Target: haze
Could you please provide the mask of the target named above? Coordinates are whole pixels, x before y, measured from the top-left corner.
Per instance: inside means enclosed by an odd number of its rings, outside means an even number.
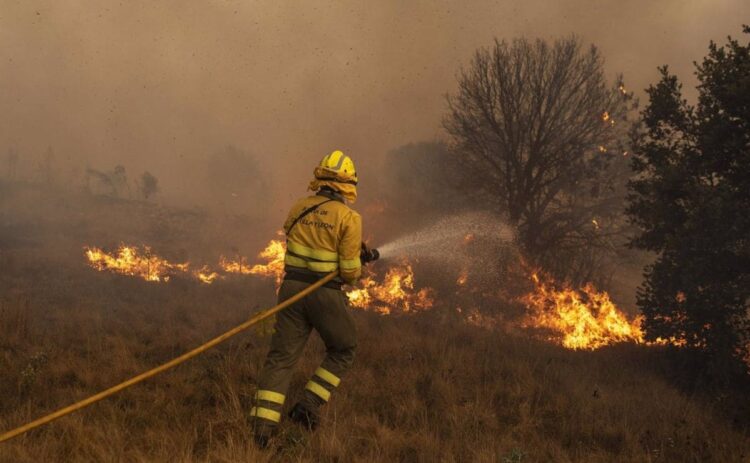
[[[657,78],[656,66],[667,63],[689,84],[693,83],[691,62],[704,56],[709,39],[723,41],[726,34],[740,35],[742,18],[750,18],[750,3],[744,0],[668,1],[447,1],[381,2],[173,1],[3,1],[0,5],[0,153],[13,146],[28,163],[52,146],[57,157],[73,170],[88,165],[105,170],[120,162],[137,173],[147,168],[161,180],[163,195],[169,197],[188,187],[185,159],[199,158],[231,144],[256,156],[282,199],[291,201],[303,191],[314,163],[331,148],[347,149],[359,164],[364,185],[371,181],[383,153],[404,143],[443,137],[439,123],[445,109],[444,95],[454,89],[457,69],[468,63],[476,47],[489,45],[494,37],[510,39],[519,36],[552,38],[573,33],[601,48],[611,75],[623,72],[627,86],[638,93]]]

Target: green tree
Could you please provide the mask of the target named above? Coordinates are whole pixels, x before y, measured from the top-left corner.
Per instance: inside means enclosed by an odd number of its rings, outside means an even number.
[[[592,268],[584,250],[608,247],[621,220],[627,174],[624,145],[630,125],[626,119],[633,101],[620,80],[610,85],[604,75],[603,60],[596,47],[584,48],[578,38],[571,37],[549,44],[542,40],[531,42],[521,38],[510,43],[496,41],[493,47],[478,50],[470,66],[460,72],[457,93],[448,96],[449,112],[443,123],[452,139],[454,151],[460,158],[458,173],[468,176],[471,186],[466,190],[476,193],[518,229],[519,245],[533,262],[560,276],[585,279],[589,276],[571,270]],[[583,257],[584,265],[573,261]]]
[[[645,269],[645,281],[638,292],[638,304],[645,317],[644,323],[649,339],[676,338],[705,353],[711,365],[722,367],[741,366],[736,360],[747,356],[750,331],[748,316],[750,292],[750,117],[750,47],[730,38],[722,48],[711,42],[708,54],[696,68],[699,81],[697,106],[691,106],[682,96],[678,78],[670,74],[666,66],[661,69],[661,80],[647,90],[650,101],[642,114],[641,126],[633,136],[635,154],[632,165],[636,175],[630,184],[628,214],[641,231],[632,242],[634,246],[657,253],[657,260]]]

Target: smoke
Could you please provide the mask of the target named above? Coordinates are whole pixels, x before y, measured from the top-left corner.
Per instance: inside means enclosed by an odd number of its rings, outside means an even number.
[[[133,175],[147,169],[159,178],[163,197],[177,198],[195,187],[193,180],[198,161],[230,144],[255,157],[279,204],[287,204],[304,191],[313,163],[333,147],[348,150],[358,163],[364,192],[372,191],[384,152],[408,142],[441,137],[440,121],[445,109],[443,95],[454,88],[457,69],[469,61],[474,49],[490,44],[493,38],[551,37],[576,33],[601,47],[612,75],[623,71],[628,88],[638,91],[656,79],[656,66],[668,63],[690,84],[691,62],[704,56],[709,38],[721,41],[728,34],[739,34],[741,18],[750,16],[750,3],[743,0],[594,2],[504,1],[332,2],[218,1],[204,2],[96,1],[54,2],[5,0],[0,9],[0,109],[0,155],[13,146],[27,172],[52,145],[60,171],[73,177],[87,165],[104,170],[123,163]],[[283,207],[267,211],[276,219],[285,213]]]

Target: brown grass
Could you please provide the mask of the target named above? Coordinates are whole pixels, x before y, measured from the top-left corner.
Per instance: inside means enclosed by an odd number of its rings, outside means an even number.
[[[749,461],[748,432],[732,428],[703,398],[686,396],[659,375],[659,352],[630,346],[590,353],[572,352],[514,335],[448,322],[436,313],[397,318],[356,313],[361,339],[356,365],[324,412],[323,426],[313,435],[285,423],[272,451],[261,452],[254,448],[245,418],[268,340],[259,330],[245,335],[171,372],[11,442],[0,445],[0,462],[64,461],[406,461],[486,462]],[[88,395],[168,359],[247,317],[252,302],[271,303],[273,295],[267,284],[228,282],[208,288],[190,284],[158,285],[83,271],[76,303],[33,307],[34,320],[25,319],[29,304],[24,300],[3,302],[0,366],[4,372],[0,425],[6,430]],[[317,338],[309,347],[293,380],[291,404],[323,353]]]
[[[0,446],[0,462],[244,462],[248,461],[361,462],[750,462],[750,437],[745,416],[733,421],[728,397],[689,393],[675,386],[661,350],[627,345],[594,352],[573,352],[527,338],[527,334],[472,327],[447,316],[450,302],[441,298],[432,312],[410,317],[383,317],[357,311],[360,345],[355,365],[324,412],[322,427],[313,435],[285,422],[272,451],[259,451],[253,445],[246,417],[268,342],[267,326],[248,332],[170,372]],[[177,278],[163,285],[96,272],[84,266],[80,247],[94,237],[106,236],[109,244],[124,238],[155,245],[141,230],[153,230],[163,219],[159,214],[139,225],[133,218],[132,204],[125,203],[126,213],[109,210],[112,204],[93,205],[91,214],[47,211],[42,224],[20,202],[13,219],[0,225],[0,430],[7,430],[90,395],[171,358],[246,319],[251,312],[273,304],[272,282],[254,279],[228,280],[207,286]],[[291,405],[322,356],[322,344],[315,338],[308,347],[294,378],[287,406]],[[510,314],[519,310],[510,306],[484,308]],[[172,247],[192,249],[188,238]],[[132,231],[119,227],[126,216]],[[163,250],[170,237],[159,234]],[[106,210],[108,220],[98,220]]]

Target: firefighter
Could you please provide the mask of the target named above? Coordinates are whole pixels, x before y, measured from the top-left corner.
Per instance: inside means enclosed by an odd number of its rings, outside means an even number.
[[[326,356],[307,383],[300,401],[291,408],[288,418],[312,431],[319,423],[318,409],[328,401],[352,363],[357,343],[356,329],[352,316],[347,310],[347,301],[341,285],[354,283],[361,275],[362,228],[360,215],[347,205],[356,201],[358,176],[351,158],[337,150],[324,157],[314,172],[314,179],[308,187],[316,194],[300,200],[292,207],[284,225],[287,241],[287,251],[285,257],[285,276],[279,291],[279,301],[286,300],[332,271],[339,271],[338,277],[277,315],[269,352],[260,375],[258,389],[250,415],[253,422],[255,440],[260,447],[266,448],[277,427],[294,367],[301,355],[312,329],[318,332],[326,346]]]

